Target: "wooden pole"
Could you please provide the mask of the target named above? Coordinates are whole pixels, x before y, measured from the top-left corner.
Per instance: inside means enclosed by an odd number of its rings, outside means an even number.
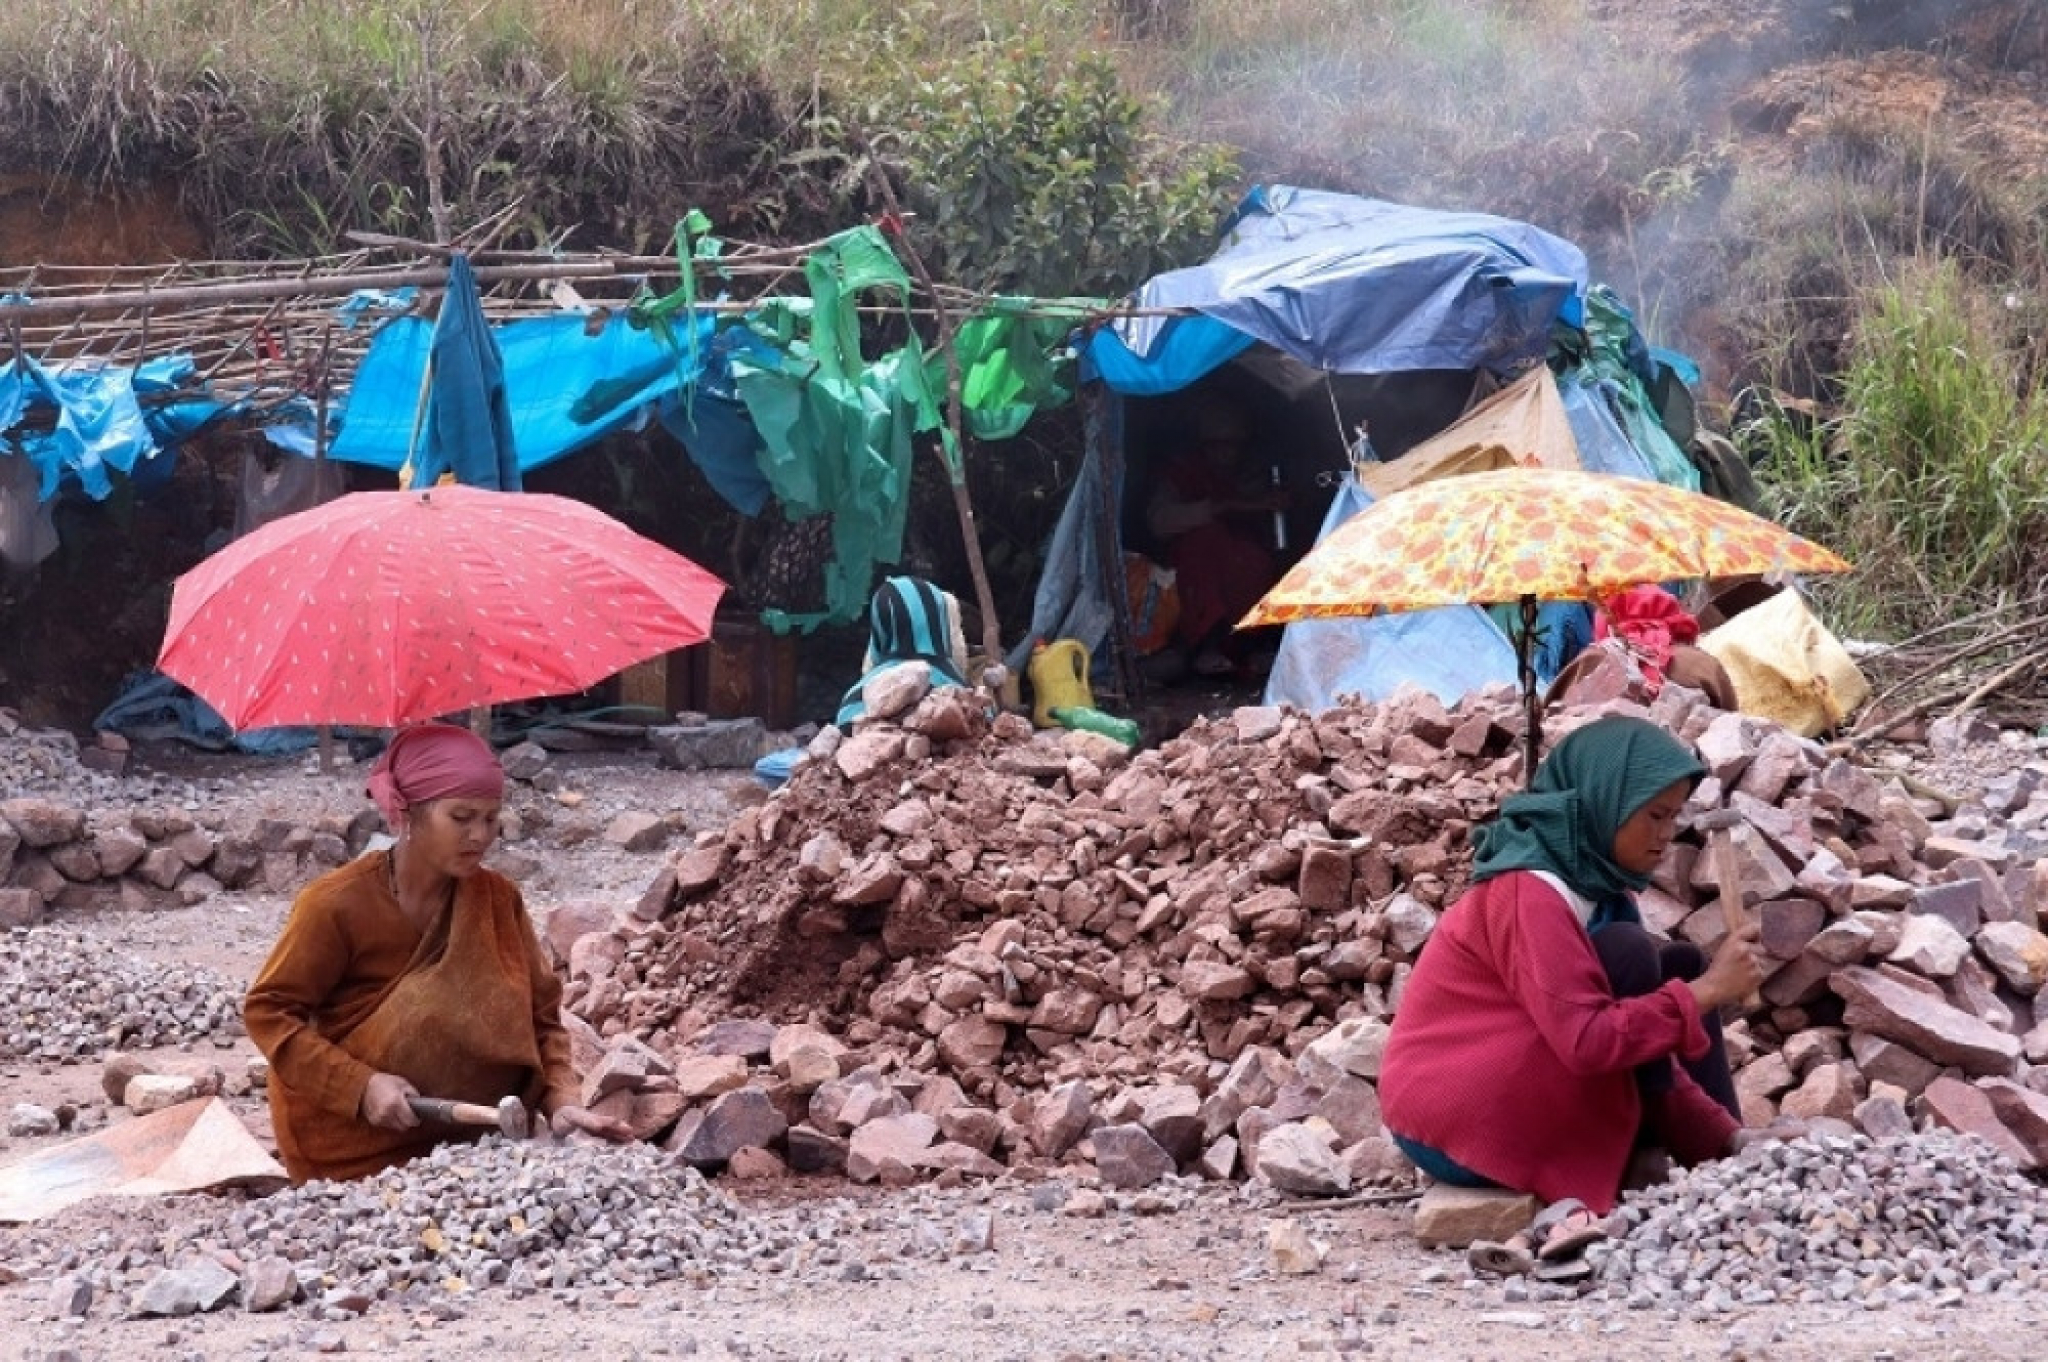
[[[324,329],[314,379],[316,416],[313,459],[315,505],[321,503],[327,457],[327,432],[330,396],[329,366],[332,342],[332,326]],[[320,768],[323,775],[333,775],[336,766],[333,727],[329,723],[317,726],[317,734]]]
[[[957,332],[950,309],[937,289],[923,260],[904,234],[899,233],[893,238],[933,302],[938,336],[947,363],[947,399],[945,420],[959,458],[958,470],[945,461],[942,447],[941,458],[946,467],[982,623],[982,644],[986,665],[994,665],[1002,658],[1001,635],[992,590],[988,580],[971,495],[966,483],[967,443],[962,427],[962,377],[954,340]],[[870,177],[892,218],[901,221],[900,206],[885,173],[870,154],[869,163]]]
[[[305,296],[342,295],[365,289],[387,289],[408,286],[439,287],[447,284],[448,266],[434,265],[357,271],[329,276],[297,276],[161,288],[143,287],[110,293],[48,298],[32,302],[0,303],[0,322],[33,323],[60,317],[121,313],[151,307],[165,309]],[[631,276],[644,272],[612,259],[534,264],[493,265],[474,269],[480,283]],[[753,304],[735,304],[731,310],[741,310]]]

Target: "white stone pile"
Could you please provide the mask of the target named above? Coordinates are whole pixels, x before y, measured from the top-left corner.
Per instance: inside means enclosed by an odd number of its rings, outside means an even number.
[[[2010,1161],[1980,1140],[1939,1129],[1886,1141],[1842,1132],[1753,1146],[1736,1157],[1678,1173],[1668,1182],[1629,1197],[1618,1213],[1626,1235],[1600,1248],[1602,1292],[1643,1310],[1674,1308],[1704,1317],[1775,1303],[1842,1303],[1874,1310],[1918,1304],[1953,1305],[1993,1292],[2037,1292],[2048,1283],[2048,1190],[2019,1173]]]
[[[444,1145],[426,1157],[355,1183],[313,1182],[235,1207],[212,1206],[177,1230],[102,1231],[76,1244],[38,1243],[30,1256],[62,1280],[83,1279],[92,1298],[131,1314],[191,1314],[235,1303],[260,1312],[299,1302],[320,1318],[342,1320],[386,1301],[416,1306],[458,1300],[482,1288],[501,1287],[513,1292],[617,1290],[685,1277],[701,1283],[740,1272],[779,1271],[833,1261],[842,1215],[832,1208],[803,1222],[754,1217],[708,1184],[700,1173],[647,1147],[509,1141],[493,1135],[474,1144]]]
[[[202,967],[166,964],[129,955],[102,940],[69,927],[40,927],[0,933],[0,1058],[63,1061],[94,1057],[105,1051],[231,1038],[243,1035],[241,1019],[242,986]]]

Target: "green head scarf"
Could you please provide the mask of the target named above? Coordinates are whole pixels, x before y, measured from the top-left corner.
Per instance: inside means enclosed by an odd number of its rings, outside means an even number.
[[[1472,878],[1475,883],[1515,870],[1549,871],[1604,910],[1601,916],[1636,916],[1628,905],[1628,892],[1646,887],[1650,877],[1625,870],[1610,856],[1616,832],[1633,814],[1665,788],[1681,780],[1695,786],[1707,772],[1692,752],[1663,728],[1643,720],[1616,716],[1599,719],[1567,735],[1544,759],[1528,792],[1504,799],[1498,820],[1475,831],[1476,854]]]

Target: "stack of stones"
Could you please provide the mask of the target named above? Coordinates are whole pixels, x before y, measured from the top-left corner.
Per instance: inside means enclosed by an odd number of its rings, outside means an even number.
[[[118,907],[136,909],[195,904],[224,889],[258,888],[285,894],[360,851],[378,825],[374,809],[351,818],[329,817],[312,826],[265,818],[246,828],[229,830],[215,814],[199,818],[179,807],[87,810],[61,799],[30,795],[0,800],[0,927],[26,927],[44,921],[50,910]]]
[[[1414,959],[1469,872],[1469,831],[1523,782],[1515,696],[1495,690],[1448,709],[1424,694],[1313,715],[1248,708],[1133,757],[1095,735],[1034,733],[1013,715],[989,723],[958,691],[922,696],[903,718],[824,732],[785,791],[677,856],[629,911],[582,905],[550,924],[570,1003],[602,1046],[629,1043],[682,1074],[724,1044],[713,1021],[751,1015],[832,1038],[837,1075],[806,1091],[756,1042],[725,1075],[759,1097],[681,1092],[675,1130],[699,1129],[714,1102],[751,1103],[761,1147],[810,1163],[819,1137],[856,1139],[867,1119],[899,1119],[898,1101],[938,1123],[926,1145],[965,1143],[996,1162],[1121,1158],[1130,1169],[1229,1176],[1316,1154],[1319,1190],[1337,1190],[1384,1169],[1373,1089],[1380,1046]],[[1613,698],[1552,713],[1552,737],[1606,712],[1643,714],[1695,743],[1711,770],[1643,907],[1653,928],[1712,948],[1724,929],[1702,825],[1729,822],[1745,910],[1760,918],[1772,976],[1730,1035],[1747,1117],[1839,1117],[1880,1135],[1940,1124],[1984,1136],[2027,1168],[2048,1156],[2047,1031],[2032,1000],[2048,980],[2048,940],[2037,928],[2048,899],[2048,797],[2040,761],[2008,773],[1980,800],[1953,808],[1767,723],[1714,710],[1696,693],[1670,686],[1650,705]],[[852,1105],[816,1102],[836,1081],[876,1093]]]

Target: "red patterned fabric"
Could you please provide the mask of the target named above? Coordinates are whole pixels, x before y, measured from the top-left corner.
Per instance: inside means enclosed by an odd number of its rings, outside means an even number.
[[[1665,675],[1671,666],[1674,646],[1694,644],[1700,633],[1697,621],[1670,593],[1654,585],[1640,585],[1606,598],[1595,613],[1594,640],[1617,635],[1641,662],[1651,696],[1661,690]]]

